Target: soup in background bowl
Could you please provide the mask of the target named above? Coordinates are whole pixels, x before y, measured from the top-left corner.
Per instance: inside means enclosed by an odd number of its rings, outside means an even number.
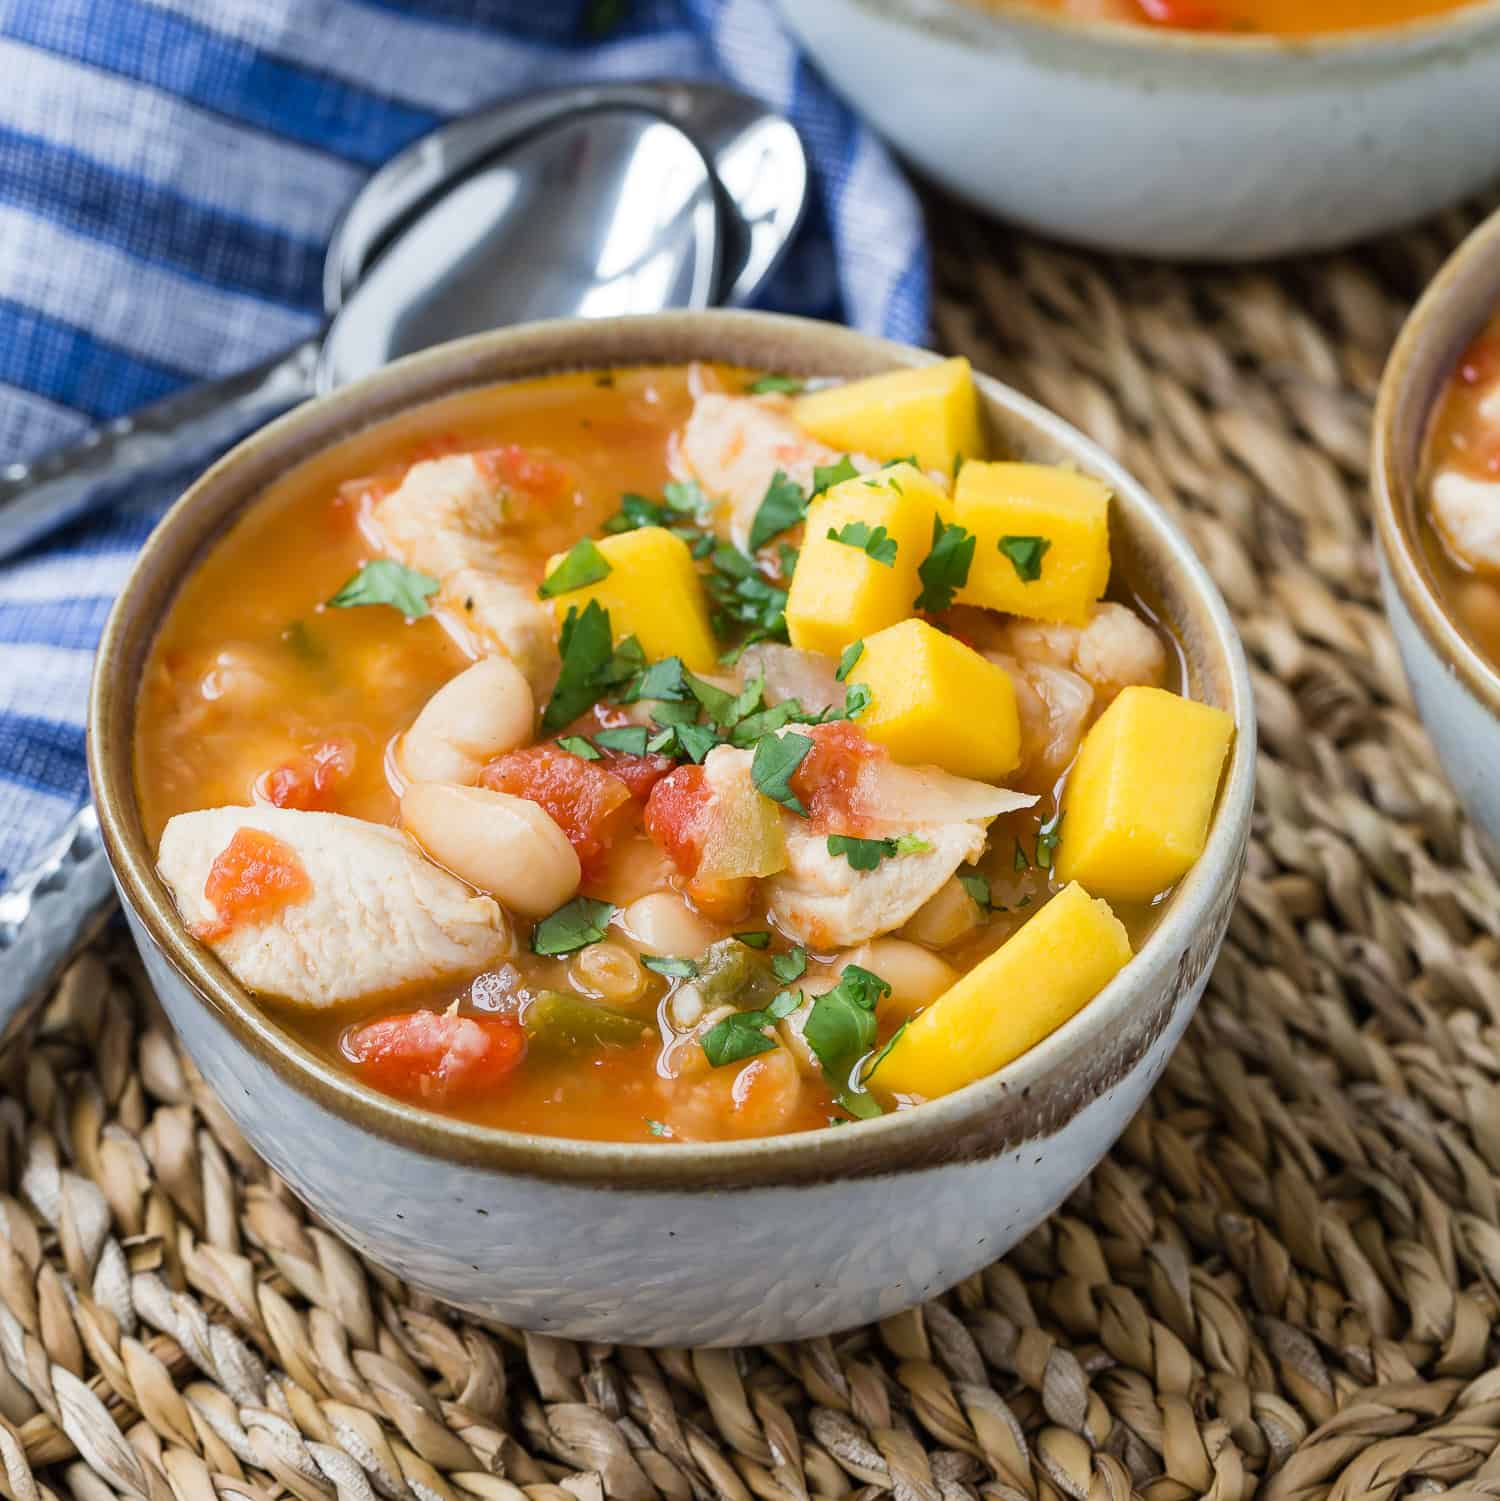
[[[1023,1233],[1097,1160],[1166,1060],[1221,939],[1244,851],[1253,732],[1240,655],[1216,595],[1181,540],[1123,476],[1055,419],[950,363],[796,320],[721,315],[523,329],[425,354],[273,426],[213,469],[163,523],[112,618],[96,681],[90,749],[107,843],[147,965],[198,1064],[256,1147],[355,1244],[435,1294],[496,1316],[589,1337],[672,1342],[792,1337],[860,1321],[944,1287]],[[722,1269],[716,1290],[668,1293],[690,1247]],[[794,1226],[813,1224],[832,1275],[804,1276]],[[917,1227],[935,1209],[958,1216],[935,1236]]]
[[[1395,26],[1436,17],[1474,5],[1478,0],[1021,0],[1041,10],[1080,20],[1154,26],[1183,31],[1260,36],[1302,37]],[[987,0],[970,0],[982,8]]]

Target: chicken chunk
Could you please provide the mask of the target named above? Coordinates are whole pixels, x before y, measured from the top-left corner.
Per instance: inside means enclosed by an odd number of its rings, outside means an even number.
[[[1447,543],[1469,564],[1482,570],[1500,570],[1500,482],[1478,480],[1452,469],[1438,472],[1432,487],[1432,504],[1434,520]]]
[[[843,454],[806,434],[791,418],[784,398],[758,398],[710,393],[699,396],[680,438],[679,453],[687,468],[710,496],[729,500],[731,535],[736,545],[746,548],[751,524],[777,470],[810,492],[816,467],[836,464]],[[878,467],[877,462],[861,454],[849,455],[857,470],[866,473]]]
[[[157,868],[184,917],[248,989],[311,1007],[327,1007],[419,981],[428,983],[472,975],[502,959],[511,949],[511,935],[502,909],[423,857],[414,843],[396,830],[341,815],[265,807],[229,806],[180,814],[168,821],[160,842]],[[294,900],[248,912],[240,919],[217,906],[207,893],[233,843],[246,829],[271,836],[267,844],[287,851],[300,883]]]
[[[536,597],[535,584],[524,555],[507,534],[500,481],[481,455],[465,454],[416,463],[399,486],[375,505],[369,522],[377,544],[405,564],[439,579],[438,603],[470,634],[481,651],[497,651],[516,663],[538,695],[549,689],[557,667],[551,615]]]
[[[851,946],[900,927],[920,909],[963,863],[976,859],[985,847],[986,821],[976,820],[924,826],[913,830],[929,843],[932,849],[886,858],[872,871],[857,871],[844,857],[829,854],[826,836],[798,830],[787,834],[787,869],[765,883],[769,908],[781,928],[812,949],[823,951]]]
[[[1097,605],[1087,624],[1081,627],[1016,619],[1005,620],[995,633],[994,648],[1026,663],[1047,665],[1070,670],[1085,679],[1106,706],[1124,687],[1138,685],[1160,686],[1166,667],[1165,649],[1157,634],[1128,607],[1104,600]]]
[[[1025,785],[1048,786],[1064,772],[1075,757],[1091,717],[1095,694],[1090,683],[1073,671],[1044,663],[1023,661],[1003,653],[990,653],[989,657],[1008,672],[1014,685],[1021,731],[1022,760],[1016,775]]]

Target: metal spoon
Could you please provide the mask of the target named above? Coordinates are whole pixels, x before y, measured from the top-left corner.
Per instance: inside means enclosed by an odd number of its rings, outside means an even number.
[[[621,149],[621,134],[642,144],[644,114],[656,115],[689,135],[712,167],[707,189],[717,202],[721,270],[707,298],[737,306],[751,298],[774,268],[799,224],[807,193],[807,164],[796,131],[785,119],[738,92],[717,85],[651,82],[561,88],[492,106],[455,120],[413,143],[373,175],[346,211],[332,237],[324,268],[324,309],[331,319],[375,265],[452,190],[547,129],[580,130],[606,143],[602,156],[623,171],[631,156]],[[105,504],[189,453],[216,449],[316,392],[324,331],[248,371],[196,386],[93,431],[79,444],[0,472],[0,560],[94,506]],[[566,184],[573,214],[588,216],[599,201],[577,181]],[[527,316],[587,312],[576,304],[538,301]],[[698,297],[703,289],[693,273],[673,290]],[[392,352],[416,348],[409,331],[388,343]],[[676,225],[701,232],[705,222],[695,210]],[[389,321],[393,313],[370,302],[362,315]],[[487,327],[477,318],[439,336]],[[365,368],[346,358],[338,362],[346,377]],[[544,147],[532,146],[535,164],[555,159]],[[546,264],[532,259],[522,267],[530,275]],[[657,133],[648,144],[653,153],[664,139]],[[520,283],[509,267],[503,281]],[[346,324],[340,339],[354,340]]]

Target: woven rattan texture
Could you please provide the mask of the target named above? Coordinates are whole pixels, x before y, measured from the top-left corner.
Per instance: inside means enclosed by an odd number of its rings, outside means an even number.
[[[1500,1372],[1491,1370],[1500,1293],[1500,896],[1413,715],[1378,603],[1364,497],[1368,416],[1381,362],[1407,306],[1475,215],[1470,212],[1354,255],[1244,272],[1182,271],[1111,262],[1049,248],[936,203],[940,342],[1057,408],[1117,454],[1185,520],[1238,617],[1257,677],[1263,742],[1254,848],[1238,914],[1203,1008],[1147,1108],[1069,1205],[1008,1258],[924,1309],[831,1341],[731,1353],[580,1346],[458,1319],[361,1262],[269,1176],[186,1068],[118,937],[82,958],[46,1008],[36,1043],[13,1058],[0,1108],[0,1486],[9,1498],[360,1501],[471,1501],[886,1495],[917,1501],[969,1498],[1387,1498],[1405,1494],[1500,1495]]]

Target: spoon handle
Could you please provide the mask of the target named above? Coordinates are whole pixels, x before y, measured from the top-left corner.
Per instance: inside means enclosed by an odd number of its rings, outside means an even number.
[[[246,371],[196,385],[90,431],[78,444],[50,452],[29,465],[12,465],[0,472],[0,561],[83,513],[119,497],[188,452],[226,446],[233,438],[312,395],[320,335],[299,344]]]

